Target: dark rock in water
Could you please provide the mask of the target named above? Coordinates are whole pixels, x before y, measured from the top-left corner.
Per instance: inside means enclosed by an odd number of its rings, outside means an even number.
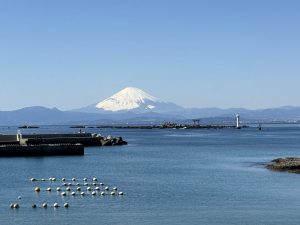
[[[266,168],[276,171],[288,172],[295,173],[299,173],[300,175],[300,158],[294,157],[289,157],[287,158],[278,158],[271,161],[271,163],[266,165]]]
[[[122,137],[117,137],[117,138],[109,136],[100,140],[102,141],[101,142],[102,146],[114,146],[123,145],[127,145],[127,142],[122,139]]]
[[[22,125],[24,126],[20,126],[17,128],[24,129],[36,129],[40,127],[36,126]]]
[[[70,128],[86,128],[86,126],[82,125],[73,125],[75,126],[70,126]]]
[[[112,141],[109,139],[102,139],[101,142],[102,146],[112,146]]]
[[[123,141],[122,137],[117,137],[119,138],[114,138],[113,141],[113,145],[125,145],[128,143],[124,141]]]

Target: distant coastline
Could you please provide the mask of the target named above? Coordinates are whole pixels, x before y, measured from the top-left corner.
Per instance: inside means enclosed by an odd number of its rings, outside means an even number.
[[[201,125],[223,124],[221,125],[235,124],[235,116],[238,112],[241,118],[241,123],[246,124],[256,124],[260,123],[265,124],[300,124],[300,107],[283,107],[258,110],[250,110],[241,108],[231,109],[209,108],[204,108],[184,109],[177,111],[158,112],[148,111],[147,112],[125,111],[113,112],[102,110],[95,112],[63,111],[56,108],[49,108],[37,106],[10,111],[0,111],[0,126],[12,126],[33,125],[41,126],[42,125],[107,125],[115,124],[122,125],[154,125],[161,124],[167,121],[183,124],[192,123],[192,119],[199,119]]]

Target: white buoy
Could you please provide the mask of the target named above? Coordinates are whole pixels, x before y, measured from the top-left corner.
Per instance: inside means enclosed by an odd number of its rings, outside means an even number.
[[[51,191],[51,188],[49,187],[48,186],[47,191]]]
[[[47,180],[52,181],[52,177],[51,177]]]
[[[105,185],[103,184],[105,183],[100,183],[101,186]]]
[[[88,186],[88,183],[84,183],[84,186]]]
[[[62,196],[66,196],[66,192],[62,192],[61,195]]]
[[[56,188],[57,191],[61,191],[61,188],[59,187]]]
[[[95,190],[98,191],[101,189],[98,187],[96,187]]]
[[[121,195],[125,194],[122,192],[117,193],[120,195]]]
[[[105,191],[106,189],[108,192],[109,188],[110,187],[105,187]]]
[[[91,187],[87,187],[87,191],[91,191]]]
[[[104,194],[105,196],[105,192],[101,192],[102,197]]]
[[[87,181],[87,178],[83,178],[83,181]]]
[[[94,186],[98,185],[96,184],[98,183],[93,183]]]
[[[36,178],[31,178],[31,181],[36,181]]]
[[[64,181],[67,179],[63,178],[60,180]]]
[[[72,186],[72,183],[68,183],[68,186]]]
[[[72,178],[72,181],[76,181],[76,179],[74,178]]]
[[[20,196],[18,196],[18,199],[21,200],[23,198]]]
[[[117,188],[118,187],[113,187],[113,191],[114,189],[116,192]]]
[[[41,178],[41,181],[45,181],[45,178]]]
[[[36,192],[40,192],[41,188],[40,190],[40,187],[35,187],[34,191]]]
[[[17,209],[18,207],[19,209],[19,205],[20,204],[17,203],[13,204],[13,208]]]
[[[67,186],[66,191],[70,191],[71,190],[69,186],[68,188]]]
[[[80,191],[82,189],[79,187],[77,187],[77,191]]]
[[[80,186],[80,183],[75,184],[78,186]]]
[[[74,192],[72,192],[71,195],[74,196],[77,194]]]
[[[79,193],[83,196],[86,194],[83,192]]]
[[[63,186],[67,186],[67,183],[63,183]]]
[[[94,176],[93,181],[97,181],[97,178],[95,177]]]
[[[53,206],[54,208],[58,208],[59,207],[58,203],[54,203]]]
[[[96,195],[96,192],[94,191],[90,194],[95,195]]]
[[[64,207],[67,208],[69,207],[69,204],[68,203],[64,203]]]
[[[52,181],[56,181],[56,177],[55,179],[53,176]]]
[[[10,206],[10,208],[13,208],[14,204],[15,203],[11,203]]]
[[[48,207],[47,203],[43,203],[42,206],[43,208],[47,208]]]
[[[115,195],[115,192],[111,192],[111,195]]]

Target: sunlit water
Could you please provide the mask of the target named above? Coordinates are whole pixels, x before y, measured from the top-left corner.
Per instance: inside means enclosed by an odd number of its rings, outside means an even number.
[[[265,225],[300,224],[300,175],[272,172],[264,169],[263,164],[277,157],[300,155],[300,126],[293,127],[269,127],[259,131],[254,128],[238,130],[231,129],[213,130],[145,130],[91,129],[90,131],[106,135],[123,136],[130,144],[126,146],[86,148],[85,156],[59,157],[0,158],[0,206],[1,224],[123,224],[167,224],[244,225]],[[63,198],[54,190],[50,193],[43,191],[39,194],[34,193],[33,188],[40,185],[43,189],[61,186],[61,182],[30,182],[30,177],[43,178],[69,178],[98,177],[100,181],[111,186],[116,186],[126,194],[122,196],[67,196]],[[40,205],[44,202],[62,204],[67,201],[71,207],[54,209],[30,208],[33,203]],[[58,127],[52,126],[34,130],[24,130],[21,132],[75,132],[67,127]],[[0,133],[16,133],[16,128],[1,127]],[[10,202],[20,202],[20,207],[17,211],[9,208]],[[23,196],[21,200],[16,200],[19,195]]]

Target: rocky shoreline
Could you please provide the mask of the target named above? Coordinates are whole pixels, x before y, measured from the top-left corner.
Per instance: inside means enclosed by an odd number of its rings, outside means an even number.
[[[271,161],[271,163],[270,163],[265,166],[266,168],[274,171],[287,172],[300,174],[300,158],[296,157],[289,157],[285,158],[278,158]]]

